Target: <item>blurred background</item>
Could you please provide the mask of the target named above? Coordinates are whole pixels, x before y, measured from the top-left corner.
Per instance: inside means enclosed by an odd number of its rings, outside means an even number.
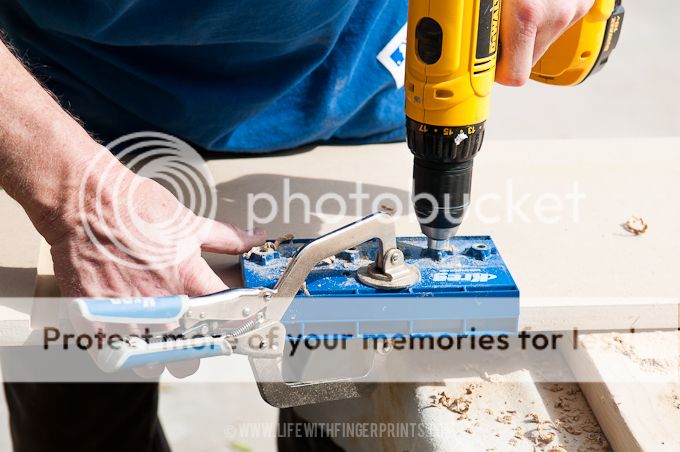
[[[618,45],[604,69],[577,87],[561,88],[532,82],[520,89],[496,85],[492,98],[487,138],[495,140],[510,139],[541,139],[680,136],[680,40],[676,18],[680,10],[680,2],[669,0],[624,0],[623,4],[626,10],[623,29]]]
[[[526,87],[519,89],[495,86],[487,140],[502,140],[680,136],[680,43],[677,20],[680,15],[680,2],[672,0],[624,0],[626,15],[621,39],[606,68],[581,86],[570,88],[557,88],[530,82]],[[274,438],[249,438],[245,440],[235,440],[225,433],[225,426],[249,422],[276,422],[276,411],[260,399],[255,384],[178,383],[166,382],[162,384],[160,411],[166,434],[175,451],[261,451],[274,450]],[[0,450],[11,450],[5,404],[0,391]],[[245,359],[222,359],[215,372],[248,371]]]

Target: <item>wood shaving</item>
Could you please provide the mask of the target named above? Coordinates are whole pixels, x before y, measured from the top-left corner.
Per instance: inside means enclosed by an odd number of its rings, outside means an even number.
[[[558,392],[563,391],[564,387],[562,385],[555,383],[553,384],[547,384],[542,386],[549,391],[554,392]]]
[[[543,444],[548,444],[552,442],[556,437],[557,436],[554,432],[550,431],[543,431],[539,430],[537,438],[538,442],[539,442]]]
[[[548,383],[538,386],[544,397],[544,402],[550,401],[548,407],[549,415],[542,411],[528,412],[514,404],[518,398],[514,397],[496,406],[485,407],[484,402],[488,383],[484,382],[474,385],[461,385],[459,390],[454,393],[439,392],[432,396],[432,405],[445,407],[459,415],[458,420],[468,420],[458,427],[460,432],[479,434],[484,430],[492,437],[499,438],[505,446],[498,450],[534,450],[538,452],[558,452],[575,451],[582,445],[584,452],[607,452],[611,450],[608,443],[577,386],[563,383]],[[675,399],[680,408],[680,391]],[[477,402],[478,395],[484,396]],[[491,428],[490,423],[497,426]]]
[[[465,389],[467,395],[471,395],[473,392],[473,390],[481,386],[477,384],[470,384],[466,386]]]
[[[432,396],[432,406],[440,406],[449,409],[449,410],[466,417],[466,413],[470,410],[471,400],[461,397],[454,398],[449,395],[446,391],[442,391],[436,395]]]
[[[648,229],[648,225],[642,217],[634,215],[624,223],[622,225],[623,229],[632,234],[636,236],[646,233]]]
[[[575,387],[563,392],[554,404],[560,415],[560,421],[555,423],[555,428],[576,436],[585,435],[585,444],[582,450],[599,451],[605,451],[609,450],[609,445],[594,417],[588,413],[588,408],[581,403],[582,395],[577,387]],[[560,451],[562,446],[552,448],[557,452]]]
[[[528,421],[528,422],[535,423],[540,423],[541,421],[538,415],[534,413],[530,413],[527,415]]]
[[[335,256],[331,256],[329,257],[328,257],[319,262],[317,265],[333,265],[336,259]]]
[[[525,435],[525,433],[521,426],[517,426],[513,431],[514,431],[514,438],[518,439],[519,440],[523,439]]]
[[[294,239],[294,235],[292,233],[288,233],[281,236],[274,241],[272,246],[274,250],[278,249],[278,248],[282,243],[293,240]]]
[[[253,253],[260,252],[265,252],[269,250],[277,250],[279,246],[283,243],[294,239],[294,235],[290,233],[283,235],[276,239],[272,242],[266,242],[263,244],[252,248],[243,255],[244,259],[249,259]]]
[[[505,415],[503,416],[498,416],[496,419],[497,422],[505,424],[511,424],[513,420],[512,416],[510,415]]]

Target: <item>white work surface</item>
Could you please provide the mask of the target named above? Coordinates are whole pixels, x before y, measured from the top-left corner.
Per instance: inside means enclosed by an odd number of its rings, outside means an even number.
[[[665,297],[676,298],[680,295],[680,239],[680,138],[571,141],[489,141],[475,162],[472,206],[459,235],[492,235],[521,290],[523,307],[538,306],[567,297],[571,302],[588,304],[592,298],[609,298],[612,304],[621,299]],[[209,164],[216,181],[219,200],[218,219],[246,227],[248,193],[269,193],[281,201],[285,178],[290,178],[290,191],[308,194],[312,202],[312,214],[310,223],[303,223],[301,201],[293,201],[289,223],[280,214],[266,228],[272,238],[291,231],[298,237],[315,237],[369,212],[371,200],[386,192],[394,193],[403,205],[410,207],[409,192],[411,181],[412,160],[405,143],[387,145],[319,147],[306,152],[289,153],[260,158],[229,158],[213,160]],[[13,201],[0,194],[0,296],[31,296],[33,289],[38,238]],[[330,191],[346,197],[355,192],[357,181],[370,196],[361,212],[351,209],[346,216],[331,222],[322,214],[331,215],[337,212],[336,204],[328,200],[325,212],[314,211],[314,204],[321,195]],[[29,331],[27,308],[0,310],[0,344],[16,344],[25,339]],[[219,358],[201,368],[195,379],[210,379],[210,372],[245,372],[245,361],[232,358]],[[235,257],[208,255],[209,261],[231,286],[239,286],[240,279]],[[621,224],[634,214],[643,216],[650,227],[645,235],[633,236],[622,229]],[[399,235],[416,235],[420,229],[411,214],[397,217]],[[556,222],[540,222],[534,209],[565,201],[564,211],[547,211],[546,216],[560,215]],[[575,190],[584,195],[574,212],[567,195]]]
[[[680,223],[680,138],[644,139],[637,140],[489,141],[475,161],[472,204],[459,235],[492,235],[521,290],[524,306],[552,302],[545,299],[627,298],[677,297],[680,293],[680,279],[676,276],[680,263],[680,240],[675,239]],[[377,196],[387,193],[395,195],[404,206],[410,209],[409,193],[411,182],[412,158],[405,145],[400,143],[387,145],[319,147],[306,152],[289,153],[257,158],[227,158],[209,161],[209,166],[215,178],[219,200],[218,219],[246,227],[248,194],[269,193],[280,202],[286,179],[290,181],[290,194],[305,193],[311,200],[310,222],[304,223],[302,201],[292,200],[288,222],[281,211],[266,228],[270,238],[292,232],[298,237],[315,237],[371,212],[370,205]],[[17,204],[2,193],[0,197],[0,296],[32,296],[39,239]],[[316,201],[325,193],[331,192],[347,198],[357,191],[357,182],[368,196],[359,212],[352,200],[346,216],[338,218],[335,200],[325,201],[322,213],[315,210]],[[241,285],[236,256],[208,255],[208,260],[231,287]],[[22,338],[16,322],[28,319],[5,308],[0,314],[0,343],[15,343]],[[649,225],[648,233],[634,237],[620,227],[631,215],[642,215]],[[411,212],[397,218],[398,235],[419,234],[419,227]],[[257,200],[256,213],[266,217],[268,203]],[[12,321],[13,338],[1,325]],[[575,187],[579,197],[574,211],[573,195]],[[544,208],[544,223],[535,213]],[[549,209],[561,203],[562,211]]]

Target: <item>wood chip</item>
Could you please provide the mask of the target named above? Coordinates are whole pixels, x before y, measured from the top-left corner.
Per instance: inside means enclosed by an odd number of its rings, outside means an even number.
[[[319,262],[317,265],[333,265],[336,259],[335,256],[331,256],[329,257],[328,257]]]
[[[632,234],[637,236],[646,233],[648,229],[648,225],[642,217],[634,215],[624,223],[622,225],[623,229]]]
[[[465,387],[466,394],[468,395],[472,394],[474,389],[475,389],[480,386],[475,384],[474,384],[470,384]]]
[[[505,424],[511,424],[513,419],[511,415],[506,415],[502,416],[498,416],[496,419],[497,422]]]
[[[253,247],[243,255],[246,260],[250,258],[253,253],[260,252],[265,252],[268,250],[277,250],[280,245],[285,242],[293,239],[294,235],[290,233],[283,235],[276,239],[272,242],[266,242],[262,245]]]
[[[432,399],[432,406],[439,406],[444,407],[458,414],[463,415],[463,419],[467,417],[467,413],[470,409],[471,401],[463,397],[454,398],[445,391],[443,391],[431,397]]]
[[[529,422],[536,423],[540,423],[541,421],[538,415],[534,413],[529,413],[527,416]]]
[[[521,426],[518,426],[513,430],[514,434],[514,438],[518,439],[520,440],[524,438],[525,434],[525,433]]]
[[[282,235],[273,242],[273,249],[276,250],[283,243],[294,239],[294,235],[291,233],[290,233]]]
[[[558,392],[563,391],[564,387],[562,385],[555,383],[553,384],[547,384],[542,386],[549,391],[554,392]]]
[[[556,437],[555,433],[551,431],[545,431],[539,430],[537,438],[538,441],[543,444],[548,444],[552,442]]]

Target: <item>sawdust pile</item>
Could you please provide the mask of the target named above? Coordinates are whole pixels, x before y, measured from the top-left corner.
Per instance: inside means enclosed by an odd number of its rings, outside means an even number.
[[[639,366],[641,370],[650,373],[667,373],[672,370],[675,363],[666,360],[653,357],[641,357],[632,343],[619,335],[613,335],[613,346],[616,351],[627,357],[633,362]]]
[[[489,435],[493,434],[497,437],[508,435],[506,429],[510,428],[508,440],[508,445],[514,447],[533,447],[534,452],[565,452],[569,451],[588,452],[605,452],[611,450],[609,445],[600,428],[585,402],[581,393],[577,386],[569,384],[569,390],[559,384],[547,384],[542,387],[553,394],[550,400],[556,400],[553,405],[558,415],[553,419],[542,419],[538,414],[530,412],[524,416],[513,409],[504,409],[497,413],[487,407],[483,409],[476,404],[482,404],[481,396],[474,393],[483,387],[480,383],[465,387],[465,393],[455,397],[446,391],[440,391],[431,397],[431,406],[444,408],[458,414],[457,420],[466,423],[464,433],[472,434]],[[489,427],[490,420],[500,426],[498,431]],[[474,429],[481,426],[481,420],[487,424],[480,429]]]
[[[588,408],[578,401],[583,397],[579,388],[574,386],[569,389],[565,390],[563,386],[558,384],[545,385],[544,388],[552,392],[559,394],[554,406],[558,410],[559,418],[551,426],[558,431],[563,431],[577,436],[581,435],[585,435],[586,443],[581,449],[584,451],[609,451],[610,447],[597,422],[588,409]]]

